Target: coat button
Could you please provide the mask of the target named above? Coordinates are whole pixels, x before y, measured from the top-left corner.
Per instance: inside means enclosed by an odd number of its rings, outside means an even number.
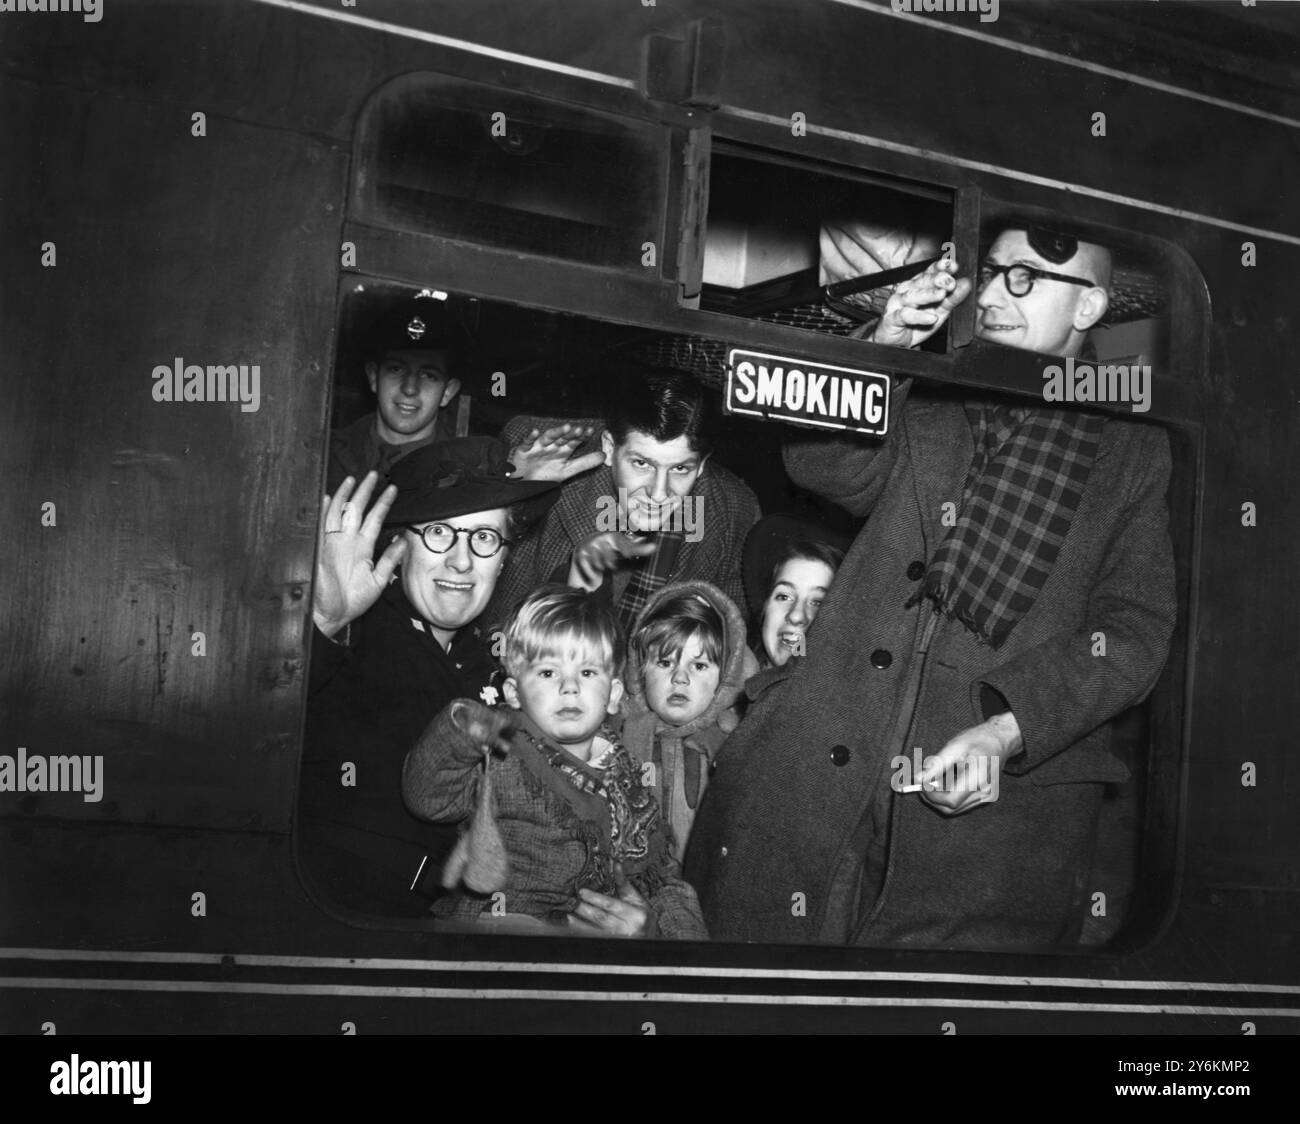
[[[830,757],[833,764],[839,768],[845,765],[851,760],[851,751],[845,745],[834,745],[830,752]]]
[[[880,649],[876,649],[871,653],[870,660],[872,666],[878,669],[887,669],[892,663],[892,655],[888,650]]]
[[[722,846],[720,850],[721,857],[727,857],[728,853],[728,849],[726,846]]]
[[[919,581],[925,574],[925,564],[918,560],[910,563],[907,568],[906,573],[907,578],[912,581]]]

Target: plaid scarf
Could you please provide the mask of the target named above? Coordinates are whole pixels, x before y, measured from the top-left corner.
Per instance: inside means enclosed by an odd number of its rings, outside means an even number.
[[[925,596],[933,601],[937,610],[960,621],[993,647],[999,648],[1016,624],[1031,608],[1051,572],[1079,504],[1099,446],[1103,424],[1102,416],[1052,410],[1030,411],[968,401],[965,407],[976,450],[964,484],[962,510],[955,526],[933,556],[920,591],[907,603],[912,606]]]
[[[639,563],[632,572],[627,585],[617,604],[617,613],[625,635],[630,636],[642,609],[653,595],[666,584],[671,576],[684,540],[684,531],[660,531],[655,536],[656,548],[654,553]]]

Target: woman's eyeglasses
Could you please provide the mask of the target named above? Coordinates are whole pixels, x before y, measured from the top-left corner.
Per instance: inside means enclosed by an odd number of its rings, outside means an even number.
[[[409,529],[420,536],[426,548],[432,553],[443,554],[451,550],[460,534],[466,535],[471,553],[482,558],[494,557],[504,546],[511,544],[496,529],[488,527],[464,528],[444,523],[431,523],[422,529],[416,525],[408,525]]]

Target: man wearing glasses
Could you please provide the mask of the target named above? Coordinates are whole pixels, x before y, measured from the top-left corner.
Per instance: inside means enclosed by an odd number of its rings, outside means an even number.
[[[839,570],[808,638],[808,655],[750,683],[751,708],[721,753],[693,832],[684,872],[698,890],[713,937],[934,947],[1043,948],[1076,942],[1098,892],[1112,899],[1117,887],[1090,884],[1093,840],[1104,784],[1125,781],[1128,769],[1108,752],[1112,719],[1148,696],[1163,666],[1175,620],[1174,575],[1166,499],[1171,459],[1163,430],[1086,411],[1049,408],[1040,400],[927,394],[904,379],[894,391],[887,438],[790,434],[783,456],[791,479],[868,520]],[[1022,226],[1004,229],[978,268],[977,335],[981,340],[1056,356],[1080,356],[1109,303],[1111,254],[1070,232]],[[948,259],[897,287],[870,338],[877,343],[915,348],[936,333],[973,286]],[[822,230],[823,264],[831,281],[876,271],[891,261],[896,233],[842,225]]]
[[[979,339],[1052,355],[1077,356],[1083,348],[1088,330],[1102,318],[1108,306],[1111,277],[1110,255],[1103,247],[1043,231],[1009,230],[1001,234],[980,266],[977,329]],[[1057,263],[1073,246],[1075,252],[1066,260],[1072,269],[1061,273]]]

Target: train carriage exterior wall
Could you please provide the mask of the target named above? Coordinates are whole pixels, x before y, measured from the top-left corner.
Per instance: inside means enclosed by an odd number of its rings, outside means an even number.
[[[596,1023],[554,961],[631,965],[624,977],[592,975],[582,985],[615,992],[663,975],[662,963],[768,969],[798,960],[860,995],[864,970],[1296,985],[1296,777],[1290,743],[1300,616],[1294,586],[1298,355],[1292,279],[1300,266],[1300,229],[1283,196],[1296,181],[1300,102],[1263,116],[1033,55],[864,4],[725,1],[609,10],[604,2],[371,5],[357,22],[263,1],[150,5],[106,0],[102,22],[38,13],[0,15],[3,186],[4,594],[0,754],[103,756],[103,794],[0,792],[0,957],[13,987],[0,1005],[0,1029],[26,1034],[48,1019],[87,1031],[337,1029],[340,989],[375,981],[348,958],[385,962],[382,986],[358,999],[388,1029],[441,1029],[491,1017],[475,1004],[500,978],[463,960],[528,962],[509,987],[540,996],[521,1018]],[[1163,729],[1171,797],[1144,832],[1172,841],[1154,878],[1170,909],[1137,951],[1017,958],[873,950],[725,948],[573,948],[435,936],[424,928],[353,925],[310,896],[297,874],[292,833],[304,698],[311,585],[343,266],[341,243],[356,241],[359,274],[419,282],[444,267],[463,290],[676,330],[700,323],[672,299],[677,276],[638,274],[631,245],[627,279],[441,240],[372,228],[351,211],[357,125],[370,98],[396,78],[426,71],[605,111],[801,155],[800,140],[779,123],[804,113],[815,157],[912,177],[932,169],[949,186],[1162,239],[1182,249],[1203,277],[1207,291],[1175,293],[1174,323],[1209,326],[1187,371],[1172,371],[1151,415],[1176,427],[1183,641],[1163,685],[1179,728]],[[719,110],[647,100],[639,90],[646,36],[684,37],[688,21],[708,16],[726,27]],[[257,366],[259,403],[156,401],[156,366]],[[803,1024],[926,1028],[934,1012],[857,1007],[832,1014],[792,1004]],[[1078,58],[1111,57],[1096,25],[1078,16]],[[600,1016],[638,1021],[636,1003],[610,998]],[[999,1017],[1033,1029],[1046,1017],[1012,1006]],[[442,1003],[410,1004],[383,987],[422,989]],[[762,994],[792,986],[757,974],[745,986]],[[851,357],[853,343],[831,341],[822,359]],[[1088,135],[1095,111],[1107,113],[1106,138]],[[694,1003],[698,1026],[726,1012]],[[1257,244],[1257,264],[1242,266],[1244,242]],[[760,343],[789,338],[759,327]]]

